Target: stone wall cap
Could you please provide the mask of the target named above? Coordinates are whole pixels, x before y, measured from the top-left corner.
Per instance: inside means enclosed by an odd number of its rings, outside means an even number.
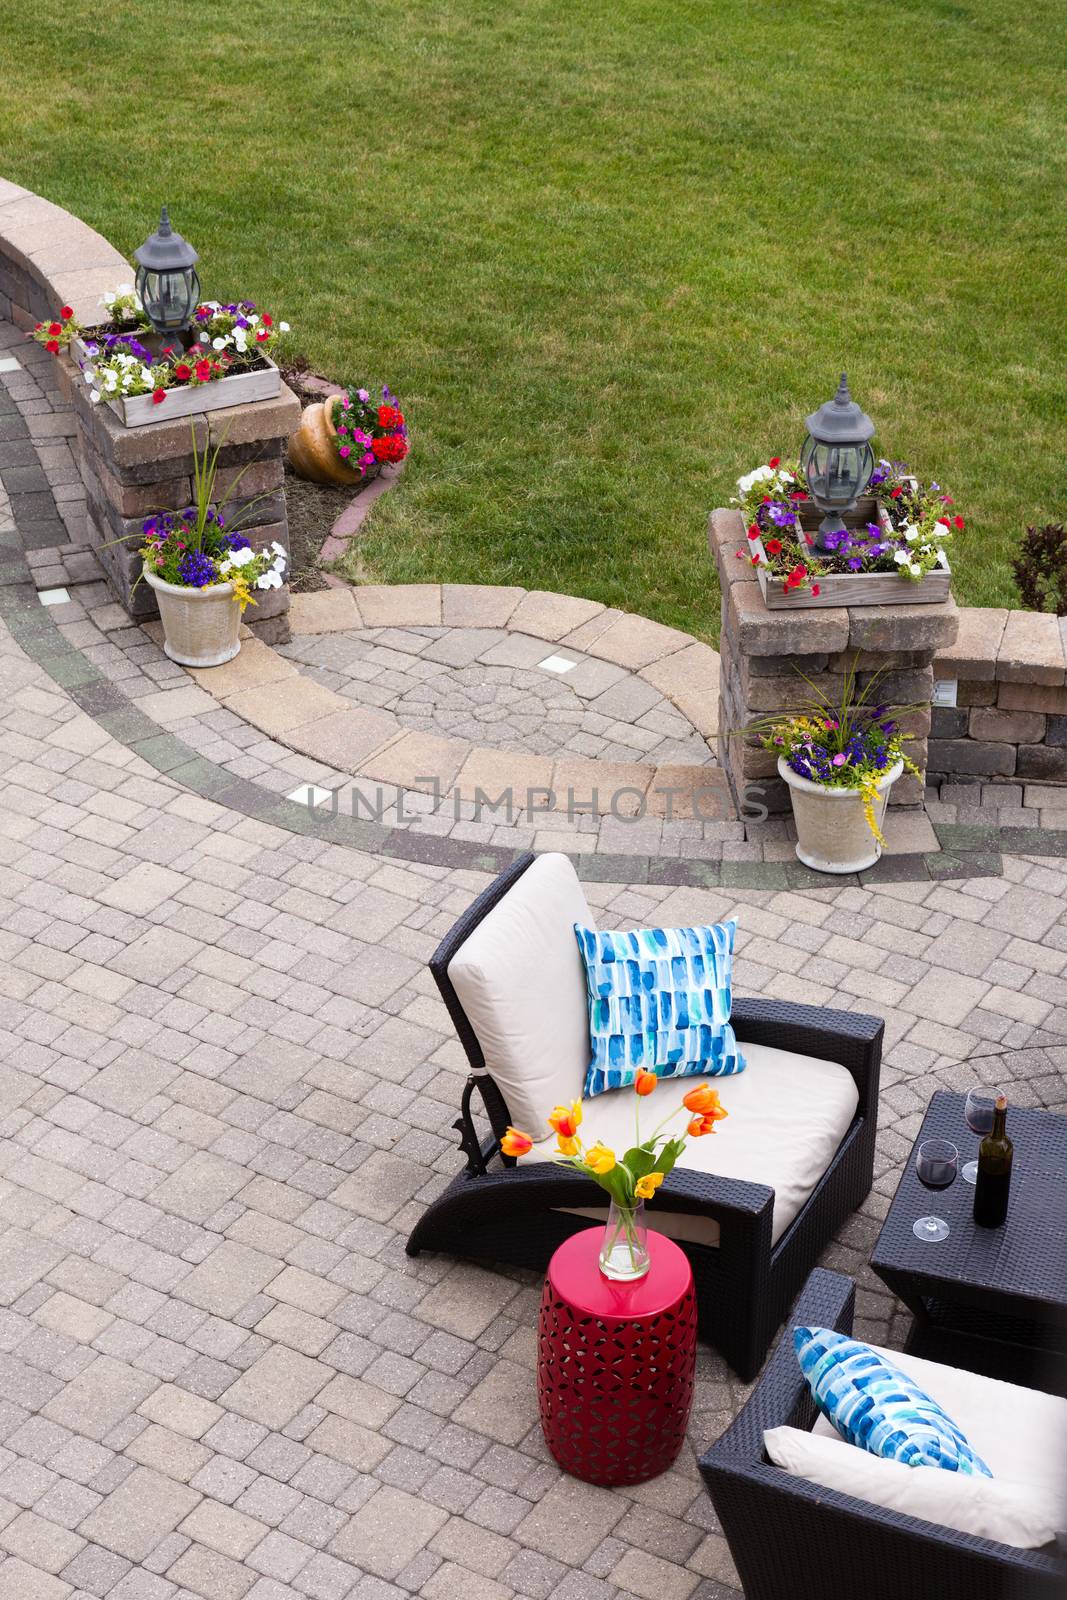
[[[994,679],[998,653],[1008,615],[1007,608],[960,607],[958,611],[959,625],[956,640],[951,644],[939,647],[934,662],[935,675],[942,678],[971,681],[990,681]]]
[[[0,186],[0,257],[7,257],[42,286],[57,311],[65,303],[71,304],[78,320],[89,326],[101,321],[100,294],[132,275],[129,265],[117,250],[88,224],[47,199],[13,185]]]
[[[729,584],[725,594],[728,617],[738,640],[742,653],[760,656],[828,654],[845,649],[849,642],[849,612],[843,608],[812,608],[808,610],[770,611],[766,606],[758,582]]]
[[[206,439],[213,447],[223,440],[230,446],[288,437],[299,426],[300,402],[283,381],[279,396],[195,415],[165,419],[128,429],[111,409],[103,403],[89,407],[86,387],[80,375],[74,374],[75,398],[83,414],[88,413],[93,429],[106,438],[111,459],[120,467],[189,456],[191,449],[191,423],[195,424],[198,446],[203,447]]]
[[[1067,682],[1067,666],[1064,643],[1058,618],[1050,613],[1023,611],[1009,611],[997,654],[996,679],[1001,682],[1039,684],[1057,688]]]
[[[848,645],[852,649],[898,652],[933,652],[954,642],[958,631],[958,609],[951,596],[945,602],[926,604],[852,607],[848,613],[850,620]]]

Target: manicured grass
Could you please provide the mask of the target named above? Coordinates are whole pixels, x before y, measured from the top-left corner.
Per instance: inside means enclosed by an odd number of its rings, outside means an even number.
[[[412,0],[407,6],[254,0],[225,19],[188,0],[100,0],[76,22],[59,0],[13,0],[5,19],[8,66],[0,76],[0,171],[81,214],[127,252],[151,229],[160,198],[202,253],[206,293],[252,295],[287,316],[312,364],[340,378],[385,378],[403,398],[412,424],[413,455],[401,490],[383,498],[360,554],[362,572],[389,581],[513,582],[582,594],[714,637],[718,598],[703,534],[708,509],[729,499],[738,472],[800,444],[803,415],[832,393],[842,364],[879,427],[876,445],[951,486],[969,525],[954,557],[959,598],[972,603],[1012,603],[1009,554],[1026,521],[1064,515],[1064,299],[1060,209],[1067,142],[1055,95],[1067,37],[1062,0],[677,0],[672,6],[645,0]]]

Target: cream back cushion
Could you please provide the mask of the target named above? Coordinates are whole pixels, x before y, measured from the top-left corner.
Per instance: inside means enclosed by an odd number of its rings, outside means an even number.
[[[580,1099],[590,1051],[585,975],[573,924],[595,925],[572,863],[562,854],[550,853],[539,856],[493,910],[485,917],[449,963],[448,973],[483,1051],[487,1068],[505,1097],[513,1124],[539,1142],[548,1136],[546,1119],[556,1104]]]

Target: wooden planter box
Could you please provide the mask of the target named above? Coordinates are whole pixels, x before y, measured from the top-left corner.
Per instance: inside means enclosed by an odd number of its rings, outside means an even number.
[[[276,397],[281,391],[280,369],[267,357],[262,357],[264,368],[250,372],[233,374],[206,384],[167,389],[165,401],[156,406],[150,394],[106,400],[107,404],[127,427],[131,428]]]
[[[940,568],[929,572],[918,582],[891,572],[836,573],[823,570],[820,557],[814,552],[805,561],[809,574],[808,586],[785,590],[783,577],[771,573],[763,564],[767,559],[761,536],[751,543],[751,551],[762,559],[757,574],[765,604],[769,610],[832,607],[942,603],[950,597],[951,570],[944,556]],[[883,503],[867,496],[844,519],[847,527],[859,527],[875,521],[886,531],[889,527],[888,514]],[[823,515],[809,503],[800,513],[801,529],[814,533]],[[818,582],[820,593],[813,596],[811,581]]]

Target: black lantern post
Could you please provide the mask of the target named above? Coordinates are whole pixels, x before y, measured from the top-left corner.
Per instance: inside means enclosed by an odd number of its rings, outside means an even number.
[[[875,431],[874,423],[851,398],[846,374],[842,373],[837,395],[806,419],[808,434],[801,453],[801,464],[809,494],[816,507],[825,514],[813,541],[815,551],[831,551],[837,541],[827,542],[827,535],[845,531],[844,514],[852,510],[868,485],[874,466],[874,456],[869,441]]]
[[[195,268],[199,255],[186,240],[172,230],[167,209],[164,205],[157,230],[134,252],[137,263],[136,287],[146,314],[164,344],[180,344],[182,334],[188,331],[192,314],[199,302],[200,284]]]

